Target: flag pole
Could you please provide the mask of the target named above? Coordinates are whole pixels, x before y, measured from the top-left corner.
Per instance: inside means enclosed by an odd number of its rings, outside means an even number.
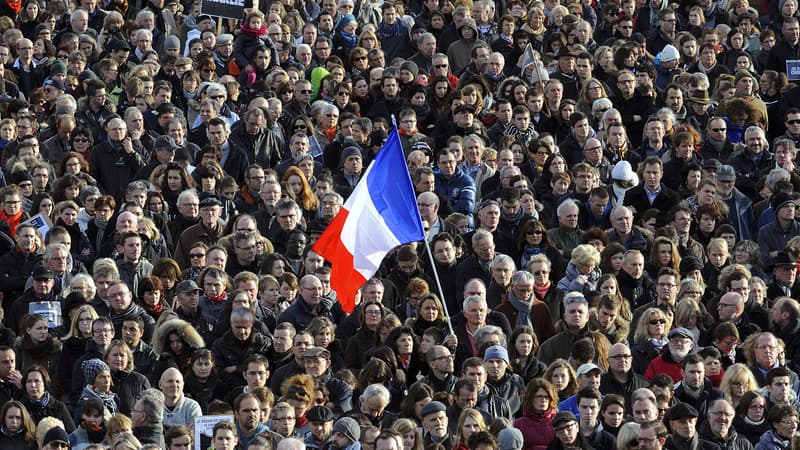
[[[439,277],[427,237],[428,236],[424,236],[423,240],[429,257],[434,276],[436,282],[440,300],[447,318],[447,324],[451,335],[455,335],[451,322],[449,313],[444,296]],[[392,124],[395,130],[399,131],[397,125],[396,118],[393,113],[391,116]],[[420,223],[422,223],[422,219],[418,209],[417,211]],[[409,180],[410,178],[410,172],[409,175]]]
[[[434,275],[440,297],[440,301],[444,309],[445,314],[447,318],[447,323],[450,333],[451,334],[455,335],[450,318],[450,316],[444,296],[435,262],[427,237],[423,240],[425,245]]]

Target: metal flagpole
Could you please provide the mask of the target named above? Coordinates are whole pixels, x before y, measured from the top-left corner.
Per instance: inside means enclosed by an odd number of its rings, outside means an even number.
[[[426,236],[423,236],[423,241],[425,244],[430,260],[437,286],[440,298],[440,301],[444,309],[450,334],[455,335],[450,319],[449,311],[448,311],[440,281],[433,256]],[[396,117],[392,113],[391,118],[393,127],[397,129]],[[422,223],[422,219],[418,209],[416,208],[418,215],[420,224]]]
[[[422,241],[424,241],[430,261],[440,298],[447,320],[448,327],[451,334],[455,335],[453,328],[451,323],[450,316],[444,296],[435,262],[427,237]]]

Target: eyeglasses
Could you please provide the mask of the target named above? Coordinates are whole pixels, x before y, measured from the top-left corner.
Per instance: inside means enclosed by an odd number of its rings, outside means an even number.
[[[215,100],[224,99],[227,97],[223,95],[217,95],[215,96],[211,96],[211,98]]]
[[[623,360],[632,359],[632,354],[622,354],[620,355],[616,355],[608,356],[609,359]]]
[[[650,325],[657,325],[661,324],[662,325],[666,324],[667,321],[664,319],[654,319],[656,320],[651,320],[647,323]]]
[[[554,429],[555,433],[563,433],[568,431],[578,424],[575,422],[573,422],[568,425],[558,428]]]
[[[204,253],[190,253],[190,258],[201,258],[206,256],[206,254]]]
[[[796,426],[798,425],[798,421],[796,420],[781,420],[780,423],[790,426]]]
[[[438,361],[446,359],[449,360],[454,360],[454,355],[450,354],[446,355],[444,355],[434,358],[434,361]]]

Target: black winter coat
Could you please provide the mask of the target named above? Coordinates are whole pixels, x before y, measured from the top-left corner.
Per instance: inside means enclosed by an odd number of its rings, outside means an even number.
[[[118,395],[119,399],[119,412],[130,416],[131,409],[137,400],[140,393],[146,389],[151,387],[149,380],[145,376],[138,372],[134,371],[118,371],[112,370],[112,375],[113,383],[112,391]]]

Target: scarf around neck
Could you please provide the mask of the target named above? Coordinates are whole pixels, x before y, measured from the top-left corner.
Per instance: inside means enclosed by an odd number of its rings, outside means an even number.
[[[246,24],[242,24],[241,29],[240,27],[240,32],[247,35],[260,37],[267,34],[267,29],[266,24],[262,24],[261,29],[255,29],[250,27]]]
[[[533,299],[529,302],[522,301],[515,296],[513,292],[508,292],[508,300],[517,312],[517,315],[515,327],[522,326],[528,326],[533,328],[530,316],[532,311]]]
[[[379,25],[377,31],[378,36],[383,39],[388,38],[394,37],[400,34],[401,29],[400,20],[391,25],[387,25],[383,20]]]

